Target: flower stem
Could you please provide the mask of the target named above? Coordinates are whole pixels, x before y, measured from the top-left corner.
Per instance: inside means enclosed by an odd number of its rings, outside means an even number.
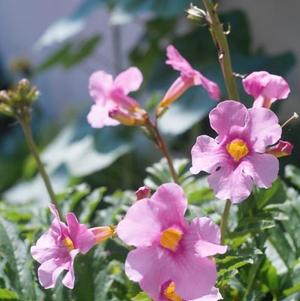
[[[41,160],[35,143],[33,138],[32,131],[30,124],[30,123],[27,118],[23,118],[19,117],[18,120],[22,128],[26,141],[31,152],[34,158],[37,165],[38,170],[43,180],[49,196],[52,203],[58,208],[56,199],[54,191],[51,184],[50,179]]]
[[[166,159],[170,170],[170,172],[175,183],[179,183],[178,176],[174,167],[173,161],[166,143],[161,135],[159,130],[156,124],[152,123],[148,118],[146,125],[147,129],[151,132],[156,145],[159,149],[163,155]]]
[[[217,6],[213,4],[212,0],[202,0],[206,8],[207,12],[208,21],[210,26],[210,31],[214,42],[217,48],[218,52],[218,56],[222,71],[229,99],[234,100],[238,100],[239,98],[237,86],[235,78],[233,73],[229,47],[226,34],[220,20],[216,10]]]
[[[210,30],[213,40],[217,48],[218,52],[219,63],[220,63],[229,99],[234,100],[239,100],[239,96],[236,82],[232,67],[229,47],[227,37],[227,33],[224,32],[224,28],[220,21],[217,11],[217,5],[214,4],[212,0],[203,0],[204,5],[207,11],[207,21],[209,22]],[[231,200],[227,200],[224,209],[221,222],[221,242],[224,243],[225,236],[231,204]]]
[[[231,206],[231,202],[232,201],[228,200],[226,202],[222,216],[220,228],[221,236],[221,244],[224,244],[225,239],[225,235],[227,227],[229,215],[230,210]]]

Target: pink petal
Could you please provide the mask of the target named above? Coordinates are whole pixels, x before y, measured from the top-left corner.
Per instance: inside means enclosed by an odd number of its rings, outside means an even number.
[[[253,144],[252,146],[256,152],[260,152],[261,153],[265,152],[266,148],[274,144],[279,140],[281,136],[282,130],[281,126],[279,124],[278,118],[275,113],[268,109],[264,108],[253,108],[249,110],[250,124],[251,129],[250,130],[250,138]]]
[[[269,73],[265,71],[261,71],[257,72],[254,72],[247,76],[243,81],[244,88],[247,93],[255,98],[255,103],[259,102],[255,106],[261,105],[263,106],[266,101],[271,103],[279,99],[284,99],[288,97],[290,90],[288,83],[280,76],[274,75]]]
[[[142,199],[131,206],[128,211],[124,219],[118,224],[117,229],[117,233],[120,239],[124,241],[126,244],[131,245],[138,247],[143,246],[148,246],[152,245],[153,241],[159,237],[161,229],[161,223],[156,214],[155,208],[152,203],[149,199]]]
[[[233,127],[244,127],[248,118],[248,111],[246,107],[242,104],[236,101],[227,100],[229,101],[223,101],[220,103],[210,112],[209,116],[211,127],[218,133],[220,141],[221,140],[228,135]]]
[[[180,97],[187,89],[194,85],[193,80],[191,79],[183,79],[181,76],[177,78],[170,87],[163,98],[159,106],[163,108],[165,108],[167,107]]]
[[[223,299],[221,294],[220,294],[219,290],[214,287],[213,288],[209,294],[200,298],[198,298],[190,301],[216,301],[221,300]]]
[[[223,167],[219,170],[210,175],[208,178],[209,185],[211,186],[215,193],[217,198],[224,200],[230,199],[232,203],[238,203],[246,199],[250,194],[252,190],[253,185],[253,181],[251,177],[243,172],[243,162],[241,162],[234,170],[230,167]]]
[[[77,250],[72,250],[70,254],[71,256],[71,260],[69,263],[68,267],[68,271],[62,281],[62,282],[67,288],[72,289],[74,288],[75,279],[74,266],[74,261],[76,256],[78,252]]]
[[[119,125],[119,122],[109,117],[109,110],[105,107],[101,105],[92,105],[91,109],[87,117],[88,123],[94,128],[101,128],[105,126],[114,126]]]
[[[80,249],[78,250],[83,254],[87,253],[91,248],[95,245],[96,241],[95,237],[92,231],[89,230],[84,224],[80,224],[77,219],[74,213],[68,213],[66,216],[67,223],[69,228],[69,233],[70,237],[74,244],[76,249]]]
[[[168,270],[172,267],[168,265],[168,261],[164,259],[164,253],[158,248],[147,247],[149,248],[139,248],[129,252],[125,264],[125,272],[129,279],[136,282],[139,282],[142,289],[146,291],[154,300],[158,299],[160,294],[160,288],[162,284],[169,280]]]
[[[192,300],[210,294],[212,288],[215,284],[217,277],[216,266],[210,259],[197,257],[193,253],[189,252],[183,255],[185,256],[176,257],[176,261],[173,262],[173,274],[171,278],[176,284],[176,290],[177,294],[181,296],[185,300]]]
[[[190,249],[194,249],[200,257],[207,257],[212,256],[218,254],[223,254],[227,251],[227,247],[220,244],[220,234],[219,227],[213,223],[211,219],[205,217],[203,218],[195,218],[192,222],[184,238],[184,242],[188,247]]]
[[[55,236],[53,236],[53,231],[52,233],[51,229],[45,233],[37,240],[36,245],[31,247],[31,254],[34,259],[40,263],[42,263],[52,258],[56,258],[60,256],[60,255],[64,253],[65,253],[66,255],[67,251],[66,249],[61,247],[60,243],[60,239],[59,241],[57,241]]]
[[[134,67],[131,67],[126,70],[120,73],[116,78],[114,82],[114,87],[117,88],[121,88],[124,93],[126,95],[131,92],[135,91],[139,89],[143,81],[143,76],[141,72],[138,68]]]
[[[187,76],[193,76],[194,70],[190,64],[188,62],[179,52],[173,45],[169,45],[168,47],[167,45],[167,55],[168,61],[167,59],[166,64],[168,64],[172,66],[173,68],[174,69],[183,73]]]
[[[210,80],[197,71],[197,72],[194,78],[195,84],[196,85],[202,85],[203,87],[208,93],[211,98],[215,100],[219,100],[220,99],[220,95],[221,93],[218,85],[214,82]]]
[[[164,229],[177,225],[184,228],[185,224],[184,215],[187,208],[187,200],[183,190],[180,186],[174,183],[167,183],[158,187],[157,191],[153,195],[151,199],[151,203],[153,203],[153,208],[155,208],[157,217],[161,224]]]
[[[90,95],[94,100],[97,103],[104,105],[106,102],[111,90],[113,87],[113,80],[112,75],[109,74],[103,71],[98,71],[93,73],[90,77],[89,82],[89,87]]]
[[[60,263],[57,259],[53,258],[41,264],[39,268],[38,269],[38,276],[40,284],[46,289],[55,287],[56,281],[58,277],[65,268],[63,264]]]
[[[276,179],[278,175],[279,169],[279,160],[275,156],[267,154],[255,154],[246,157],[244,165],[244,172],[251,176],[253,179],[255,184],[259,187],[264,188],[268,188],[272,186],[272,184]]]
[[[219,145],[215,140],[210,137],[205,135],[202,135],[197,138],[196,142],[192,148],[191,152],[192,158],[192,166],[190,170],[192,174],[196,174],[200,172],[200,171],[204,171],[209,173],[216,170],[216,168],[222,164],[227,156]]]

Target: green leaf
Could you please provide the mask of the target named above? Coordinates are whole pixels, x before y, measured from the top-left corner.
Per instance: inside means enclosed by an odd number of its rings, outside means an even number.
[[[57,65],[61,65],[65,68],[70,68],[75,65],[80,63],[91,55],[92,55],[100,41],[100,35],[95,35],[83,41],[79,41],[73,42],[69,42],[64,45],[52,54],[42,63],[37,67],[37,71],[40,72],[47,70]]]
[[[35,294],[36,287],[33,275],[33,263],[28,254],[27,249],[25,245],[18,237],[17,232],[13,225],[3,219],[0,219],[0,258],[4,258],[6,261],[6,268],[5,272],[10,281],[10,285],[18,295],[21,300],[36,300],[36,292]]]
[[[17,293],[8,289],[6,289],[0,288],[0,300],[19,300],[19,297]]]
[[[297,167],[293,165],[287,165],[285,168],[285,177],[294,185],[298,188],[300,189],[300,169]]]
[[[151,301],[151,300],[146,293],[142,292],[141,292],[130,300],[135,301]]]

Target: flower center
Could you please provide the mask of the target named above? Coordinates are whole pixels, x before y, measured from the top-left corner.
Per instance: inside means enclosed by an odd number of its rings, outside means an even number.
[[[160,238],[160,245],[174,252],[176,251],[183,234],[179,229],[173,228],[170,227],[164,231],[163,232]]]
[[[226,145],[226,147],[227,151],[236,162],[240,161],[243,158],[249,153],[249,150],[247,145],[243,140],[239,139],[235,139]]]
[[[180,296],[176,294],[176,286],[174,282],[170,282],[170,283],[166,289],[165,288],[163,295],[164,293],[164,298],[165,296],[168,300],[173,301],[183,301],[183,300]]]
[[[73,242],[69,237],[66,237],[63,241],[64,246],[69,250],[67,251],[73,251],[71,250],[75,249]]]

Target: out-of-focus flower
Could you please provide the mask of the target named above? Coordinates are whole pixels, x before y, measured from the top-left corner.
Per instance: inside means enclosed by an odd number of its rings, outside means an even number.
[[[194,174],[204,171],[210,173],[208,180],[217,197],[224,200],[229,199],[234,203],[240,202],[247,198],[250,194],[254,184],[263,188],[269,188],[277,177],[279,168],[279,163],[277,158],[273,155],[267,153],[269,147],[278,142],[281,136],[282,130],[278,122],[277,116],[270,110],[265,108],[257,107],[248,110],[244,105],[235,101],[224,101],[210,112],[209,116],[211,127],[216,131],[218,135],[216,139],[203,135],[199,136],[195,144],[192,149],[192,165],[191,172]]]
[[[195,218],[189,225],[184,217],[187,206],[187,200],[181,187],[174,183],[168,183],[160,186],[151,198],[145,198],[134,203],[117,227],[117,234],[126,244],[136,246],[135,250],[129,252],[125,265],[125,272],[132,281],[139,282],[141,288],[145,291],[155,300],[161,300],[162,288],[167,283],[176,283],[176,294],[171,292],[172,286],[165,295],[166,300],[193,300],[211,294],[215,284],[217,275],[216,266],[211,257],[217,254],[224,254],[228,247],[220,245],[220,235],[219,228],[208,218]]]
[[[176,48],[172,45],[167,46],[167,55],[168,59],[165,63],[171,65],[173,69],[179,71],[180,75],[171,86],[166,93],[159,105],[157,109],[157,115],[160,115],[161,112],[167,108],[185,92],[189,88],[196,85],[201,85],[208,92],[210,97],[215,100],[220,100],[220,92],[219,88],[217,84],[211,81],[204,76],[198,71],[193,68],[185,58],[183,58]]]
[[[90,94],[95,103],[91,108],[87,118],[92,127],[99,128],[106,126],[114,126],[120,123],[127,125],[139,125],[144,123],[147,116],[147,114],[140,106],[137,101],[127,95],[131,92],[138,90],[143,80],[143,77],[139,69],[135,67],[131,67],[118,75],[115,79],[109,74],[103,71],[97,71],[90,76],[89,87]]]
[[[115,234],[113,228],[109,227],[97,227],[89,229],[84,224],[80,224],[73,213],[68,213],[66,216],[67,225],[61,221],[59,215],[55,206],[51,204],[49,207],[54,217],[50,229],[39,238],[35,246],[31,246],[31,253],[34,259],[38,261],[41,265],[38,269],[38,277],[41,284],[45,289],[53,288],[59,275],[65,270],[68,270],[62,281],[65,286],[71,289],[74,287],[75,278],[74,269],[74,259],[78,253],[86,254],[94,245],[101,242]]]
[[[274,75],[269,73],[265,71],[257,71],[259,72],[254,72],[247,76],[243,81],[243,85],[246,93],[254,97],[254,102],[253,107],[261,107],[270,108],[272,104],[276,101],[280,99],[286,99],[290,93],[290,89],[288,83],[280,76]]]
[[[275,145],[268,148],[267,151],[268,154],[271,154],[278,158],[291,155],[294,146],[289,142],[288,141],[280,140],[279,141],[279,142]]]

